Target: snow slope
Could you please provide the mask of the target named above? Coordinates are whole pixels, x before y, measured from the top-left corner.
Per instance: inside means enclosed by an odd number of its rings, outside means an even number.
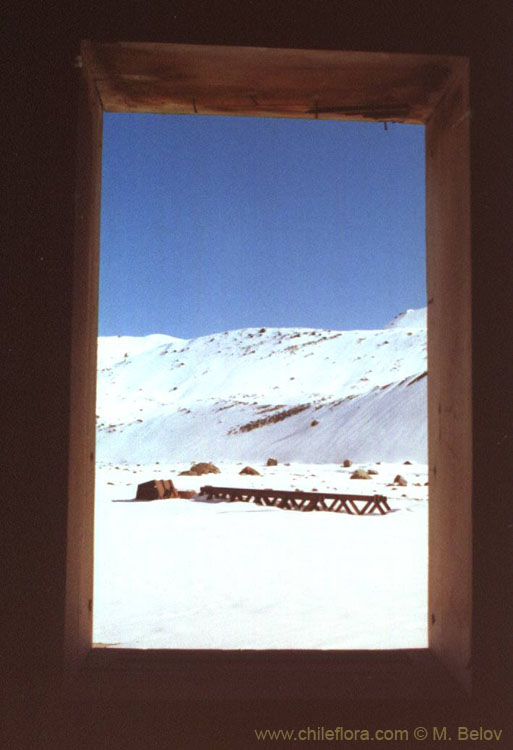
[[[410,459],[425,463],[427,459],[426,394],[426,341],[425,310],[408,310],[382,330],[337,331],[300,328],[243,329],[187,340],[164,336],[100,338],[98,348],[97,463],[149,463],[155,461],[236,460],[256,461],[272,455],[281,461],[316,463],[341,462],[346,456],[356,461],[398,461]]]
[[[414,329],[416,328],[427,329],[427,308],[421,308],[416,310],[409,309],[399,314],[389,323],[385,327],[385,329],[394,328],[403,328]]]

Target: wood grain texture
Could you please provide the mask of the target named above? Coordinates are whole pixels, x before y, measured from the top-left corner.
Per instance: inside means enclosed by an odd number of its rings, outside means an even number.
[[[95,81],[105,110],[112,112],[151,112],[185,114],[209,114],[359,120],[375,120],[422,123],[430,116],[455,62],[455,57],[398,54],[232,47],[124,43],[108,44],[84,43],[82,54]]]
[[[80,111],[77,160],[76,223],[74,256],[71,369],[69,470],[68,477],[68,539],[65,652],[69,675],[73,672],[89,650],[92,638],[93,560],[96,369],[96,361],[98,326],[98,292],[102,111],[94,85],[85,69],[80,79]]]
[[[430,645],[469,689],[471,685],[472,547],[472,385],[471,308],[469,124],[468,72],[463,62],[426,129],[426,205],[428,292],[428,369],[429,473],[430,502],[429,507],[429,609]]]

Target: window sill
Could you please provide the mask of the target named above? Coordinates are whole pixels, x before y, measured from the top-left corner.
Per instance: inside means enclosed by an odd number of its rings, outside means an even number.
[[[75,675],[70,686],[73,696],[83,700],[93,699],[97,701],[152,700],[168,701],[177,700],[301,700],[404,701],[412,702],[432,701],[452,703],[465,701],[465,693],[429,649],[378,651],[210,651],[134,650],[94,648],[89,653],[83,666]]]

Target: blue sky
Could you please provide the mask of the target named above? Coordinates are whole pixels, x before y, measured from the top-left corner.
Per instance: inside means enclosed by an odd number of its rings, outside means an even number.
[[[299,326],[336,329],[379,328],[404,309],[425,306],[425,241],[424,130],[423,126],[369,123],[277,119],[155,115],[106,114],[104,118],[100,287],[100,335],[142,335],[162,333],[188,338],[244,327]]]

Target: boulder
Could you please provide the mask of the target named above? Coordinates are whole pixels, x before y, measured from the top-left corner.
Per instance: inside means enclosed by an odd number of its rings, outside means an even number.
[[[353,479],[369,479],[371,478],[368,472],[359,468],[352,473],[350,478]]]
[[[207,474],[211,473],[218,474],[220,473],[220,469],[213,464],[209,462],[200,462],[192,465],[188,471],[180,472],[180,475],[185,476],[198,476]]]
[[[352,461],[348,459],[345,459],[343,462],[343,466],[347,468],[351,467],[352,463]]]
[[[178,490],[178,496],[179,498],[190,499],[194,498],[196,496],[197,492],[193,490]]]
[[[378,471],[374,469],[368,469],[367,472],[370,475],[378,475]]]
[[[312,419],[311,425],[312,427],[315,426],[319,424],[318,420],[314,419],[313,421]]]
[[[394,484],[401,486],[407,486],[408,483],[406,479],[401,475],[397,475],[394,479]]]
[[[153,500],[175,498],[179,497],[178,492],[174,486],[172,480],[164,480],[159,479],[155,480],[151,480],[138,485],[136,496],[136,500],[142,500],[149,501]]]
[[[239,473],[241,475],[261,475],[258,471],[253,468],[249,466],[245,466]]]
[[[278,463],[277,459],[273,458],[268,458],[266,464],[266,466],[277,466],[278,464]]]

